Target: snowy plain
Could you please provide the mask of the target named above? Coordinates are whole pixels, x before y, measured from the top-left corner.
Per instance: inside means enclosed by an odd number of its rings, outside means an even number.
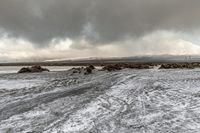
[[[123,70],[114,72],[96,71],[92,75],[74,74],[68,71],[51,72],[47,73],[21,74],[0,74],[0,133],[83,133],[200,133],[200,69],[186,70],[188,69],[164,70],[155,69],[143,70],[125,69]]]

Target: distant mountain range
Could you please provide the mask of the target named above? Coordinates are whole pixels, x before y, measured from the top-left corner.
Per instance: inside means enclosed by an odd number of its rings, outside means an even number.
[[[184,56],[168,55],[155,55],[151,56],[139,56],[123,57],[95,57],[81,58],[77,58],[61,59],[47,60],[43,62],[89,62],[97,62],[101,61],[104,62],[111,61],[128,62],[161,62],[173,62],[175,61],[180,62],[184,61],[189,62],[199,62],[200,60],[200,56]]]
[[[9,66],[7,65],[14,66],[29,66],[37,64],[37,65],[50,66],[73,66],[80,65],[78,66],[92,64],[97,65],[119,63],[132,63],[153,62],[157,63],[172,62],[200,62],[200,56],[185,56],[167,55],[154,55],[152,56],[140,56],[122,57],[97,57],[79,58],[61,59],[48,60],[36,62],[24,62],[6,63],[0,63],[0,66]]]

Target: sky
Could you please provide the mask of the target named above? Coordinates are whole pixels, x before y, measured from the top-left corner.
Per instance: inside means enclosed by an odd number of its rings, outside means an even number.
[[[200,30],[200,0],[0,0],[0,62],[15,61],[32,61],[58,59],[93,57],[109,57],[157,55],[167,54],[174,55],[200,55],[200,40],[199,36]]]

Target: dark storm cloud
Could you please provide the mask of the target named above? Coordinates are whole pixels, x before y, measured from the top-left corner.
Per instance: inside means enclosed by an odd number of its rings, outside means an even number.
[[[199,9],[200,1],[198,0],[0,0],[0,28],[6,33],[13,37],[26,39],[42,47],[54,38],[61,39],[68,37],[73,39],[77,39],[83,36],[92,41],[98,41],[98,44],[102,44],[106,42],[112,42],[127,38],[139,37],[150,32],[157,30],[169,30],[188,31],[199,28],[200,18],[200,7]]]

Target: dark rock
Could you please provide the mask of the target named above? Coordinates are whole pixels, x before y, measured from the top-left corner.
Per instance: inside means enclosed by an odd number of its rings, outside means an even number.
[[[85,67],[73,68],[68,71],[72,71],[73,74],[78,73],[80,74],[83,73],[86,75],[91,74],[93,70],[94,68],[95,70],[95,67],[91,65],[90,66],[83,68]]]
[[[29,68],[24,67],[22,68],[17,72],[20,73],[30,73],[31,71],[31,69]]]
[[[92,73],[92,68],[88,67],[87,67],[83,70],[85,70],[85,73],[83,74],[87,75]]]
[[[37,66],[28,67],[24,67],[19,70],[18,73],[33,73],[37,72],[50,71],[46,68],[42,68],[41,66],[35,65]]]
[[[150,69],[150,65],[144,64],[128,64],[123,67],[125,68],[138,69]]]
[[[159,69],[194,69],[196,66],[194,64],[188,63],[171,63],[169,64],[162,64]]]
[[[113,65],[108,65],[103,67],[102,70],[113,71],[119,70],[127,68],[136,69],[150,69],[150,65],[146,64],[115,64]]]
[[[73,68],[68,71],[72,71],[72,73],[82,73],[83,70],[84,72],[84,68],[82,67],[78,67],[80,68]]]
[[[114,64],[116,65],[108,65],[103,67],[102,70],[105,71],[106,70],[110,72],[112,71],[121,70],[122,68],[122,66],[118,64]]]
[[[92,65],[89,65],[88,67],[93,70],[96,68]]]

